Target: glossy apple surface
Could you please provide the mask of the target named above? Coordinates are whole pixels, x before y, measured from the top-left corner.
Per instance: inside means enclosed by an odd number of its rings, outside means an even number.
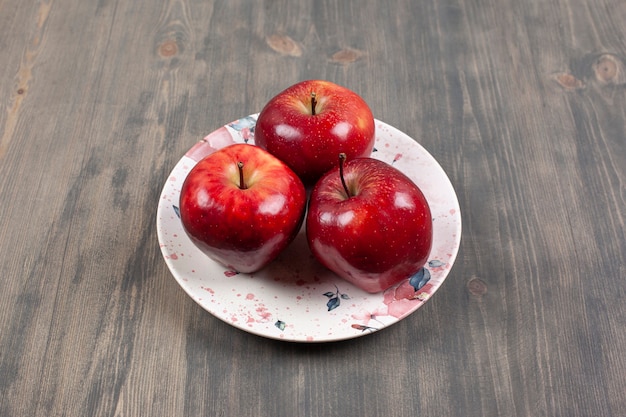
[[[372,112],[366,102],[358,95],[349,89],[327,81],[317,80],[307,80],[294,85],[279,93],[268,102],[259,114],[255,130],[255,143],[280,159],[291,167],[307,185],[312,185],[325,173],[337,165],[337,155],[341,152],[345,153],[349,159],[370,156],[374,145],[375,126]]]
[[[239,272],[250,273],[261,269],[275,258],[295,237],[302,224],[306,207],[306,194],[303,183],[290,168],[271,154],[253,145],[235,144],[221,149],[207,156],[194,166],[183,183],[180,196],[180,215],[184,229],[192,241],[208,256],[218,262]],[[238,166],[241,162],[243,166],[241,173]]]
[[[349,194],[348,195],[341,181],[341,176],[338,168],[326,173],[315,186],[311,194],[306,221],[307,239],[312,252],[321,263],[341,277],[370,293],[380,292],[417,272],[426,262],[432,246],[433,227],[430,208],[421,190],[403,173],[385,162],[370,158],[357,158],[346,162],[342,171]]]

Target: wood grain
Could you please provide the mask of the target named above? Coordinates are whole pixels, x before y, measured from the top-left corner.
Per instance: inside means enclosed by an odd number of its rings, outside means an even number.
[[[1,0],[0,5],[0,383],[0,416],[328,416],[333,415],[398,416],[626,416],[626,286],[626,31],[626,4],[620,0],[471,0],[266,2],[178,0],[147,1]],[[184,294],[163,263],[156,235],[156,207],[164,180],[183,153],[203,135],[232,120],[258,111],[273,94],[307,77],[328,79],[357,91],[370,105],[376,117],[415,137],[440,162],[457,190],[463,217],[463,240],[457,263],[439,293],[415,314],[378,334],[339,343],[302,345],[276,342],[244,333],[209,315]]]

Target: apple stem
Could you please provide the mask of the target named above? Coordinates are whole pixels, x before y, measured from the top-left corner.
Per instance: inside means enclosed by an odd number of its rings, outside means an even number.
[[[247,187],[244,181],[244,175],[243,171],[244,163],[241,161],[240,160],[237,164],[237,165],[239,172],[239,188],[243,190],[247,189]]]
[[[339,156],[339,167],[340,173],[339,171],[341,182],[348,198],[352,197],[352,196],[347,185],[345,181],[344,174],[344,165],[347,157],[345,153],[340,153]]]
[[[311,92],[311,113],[312,115],[316,115],[316,107],[317,103],[316,94],[315,92]]]

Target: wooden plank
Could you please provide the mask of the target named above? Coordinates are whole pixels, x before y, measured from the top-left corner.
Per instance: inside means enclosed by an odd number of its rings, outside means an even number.
[[[2,0],[0,4],[0,284],[0,416],[211,415],[226,416],[413,415],[470,416],[620,416],[626,414],[626,310],[623,306],[626,265],[626,87],[625,4],[619,0],[427,1],[210,2],[193,0],[79,2],[75,0],[22,1]],[[183,293],[163,262],[156,236],[156,208],[163,183],[182,154],[207,133],[228,122],[259,111],[270,97],[289,85],[306,78],[326,78],[353,89],[364,97],[378,118],[413,136],[439,160],[457,190],[463,217],[463,238],[458,260],[443,288],[420,311],[390,328],[360,339],[321,345],[299,345],[266,340],[240,331],[210,316]]]

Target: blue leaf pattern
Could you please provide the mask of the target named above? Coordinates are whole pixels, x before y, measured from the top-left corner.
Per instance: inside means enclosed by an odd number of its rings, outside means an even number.
[[[351,298],[347,294],[341,293],[335,284],[336,291],[334,292],[329,291],[323,294],[325,297],[330,298],[326,304],[329,312],[335,309],[340,306],[341,299],[346,300]]]
[[[246,128],[253,129],[254,129],[256,123],[256,119],[255,118],[251,116],[247,116],[247,117],[237,120],[229,124],[229,126],[235,130],[240,131]]]
[[[328,311],[331,311],[338,307],[340,304],[340,300],[338,297],[334,297],[330,299],[329,300],[326,305],[327,305]]]
[[[430,280],[431,276],[430,272],[425,268],[421,268],[419,271],[409,278],[409,284],[417,291],[420,289]]]
[[[431,268],[435,268],[444,266],[445,264],[445,263],[439,260],[432,260],[428,262],[428,264]]]

